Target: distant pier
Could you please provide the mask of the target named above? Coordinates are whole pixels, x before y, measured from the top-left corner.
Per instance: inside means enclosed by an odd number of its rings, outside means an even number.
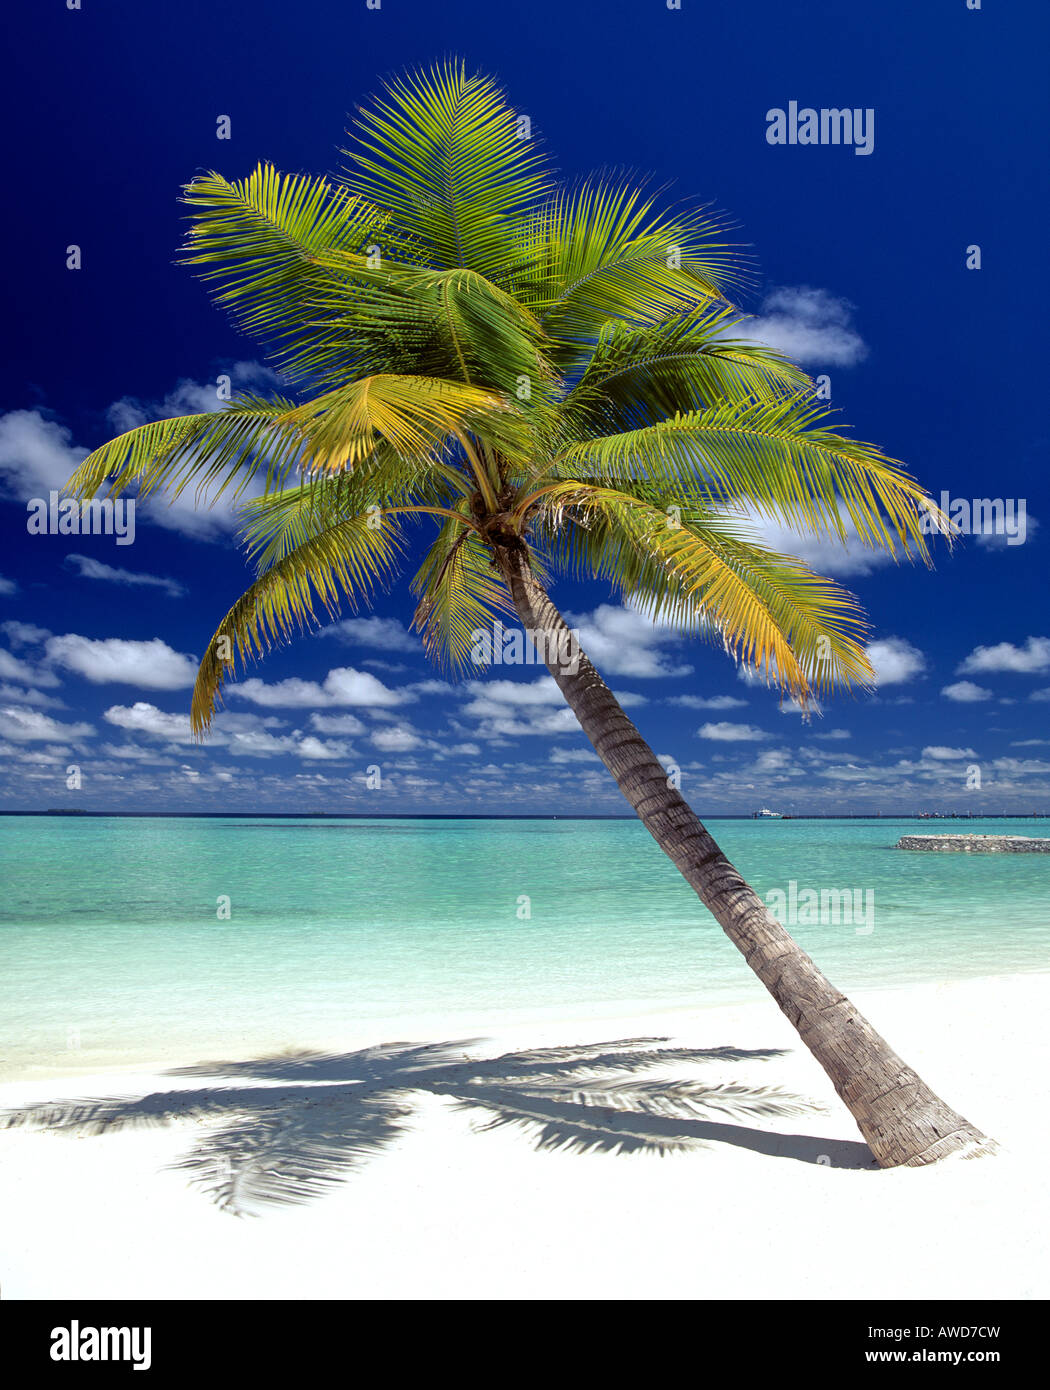
[[[1040,838],[1020,836],[968,834],[945,834],[941,835],[904,835],[898,842],[897,847],[906,850],[975,853],[1050,853],[1050,838]]]

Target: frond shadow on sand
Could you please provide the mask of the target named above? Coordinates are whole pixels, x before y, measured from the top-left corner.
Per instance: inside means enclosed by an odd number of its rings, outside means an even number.
[[[201,1086],[144,1095],[32,1105],[0,1113],[0,1128],[31,1127],[81,1135],[195,1120],[207,1130],[175,1165],[220,1207],[235,1215],[316,1199],[389,1146],[410,1126],[414,1094],[428,1093],[478,1115],[481,1130],[517,1125],[531,1134],[539,1148],[584,1153],[680,1152],[723,1142],[771,1156],[846,1168],[874,1168],[874,1159],[864,1143],[778,1132],[737,1122],[742,1119],[775,1120],[822,1110],[819,1104],[777,1088],[659,1075],[661,1069],[758,1062],[782,1055],[782,1049],[690,1048],[668,1046],[665,1038],[635,1038],[611,1042],[508,1053],[491,1059],[468,1055],[479,1039],[433,1044],[390,1043],[344,1054],[288,1053],[245,1062],[217,1062],[170,1070],[167,1076],[202,1079]]]

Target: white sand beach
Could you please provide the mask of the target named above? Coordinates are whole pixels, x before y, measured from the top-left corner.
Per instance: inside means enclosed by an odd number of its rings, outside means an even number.
[[[350,1093],[382,1072],[381,1062],[347,1058],[280,1075],[174,1076],[158,1068],[0,1086],[0,1108],[165,1092],[209,1093],[212,1114],[91,1134],[58,1134],[22,1127],[0,1132],[0,1294],[5,1298],[807,1298],[1045,1298],[1047,1008],[1050,974],[1029,974],[853,993],[859,1007],[937,1092],[1001,1144],[996,1156],[886,1172],[873,1168],[847,1110],[775,1006],[762,996],[743,1008],[681,1009],[644,1017],[562,1020],[473,1043],[429,1069],[420,1089],[384,1093],[363,1129]],[[687,1049],[786,1050],[764,1059],[723,1054],[701,1061],[669,1061],[637,1076],[778,1089],[825,1108],[775,1116],[696,1114],[695,1123],[653,1116],[650,1139],[686,1134],[693,1147],[673,1153],[537,1147],[536,1134],[511,1123],[483,1130],[494,1114],[482,1102],[507,1090],[506,1066],[485,1078],[464,1059],[589,1044],[661,1037]],[[308,1167],[314,1139],[358,1125],[365,1148],[383,1127],[383,1104],[405,1107],[404,1129],[324,1192],[300,1205],[268,1206],[240,1219],[217,1206],[178,1164],[203,1139],[230,1127],[234,1168],[250,1153],[254,1121],[242,1121],[245,1087],[259,1084],[294,1093],[278,1116],[280,1151],[294,1168]],[[547,1111],[586,1136],[588,1112],[570,1102]],[[478,1102],[466,1109],[456,1103],[468,1073]],[[408,1019],[400,1036],[417,1042],[453,1040],[414,1032]]]

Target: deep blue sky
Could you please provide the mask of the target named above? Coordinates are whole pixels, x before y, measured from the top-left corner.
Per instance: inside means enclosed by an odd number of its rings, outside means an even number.
[[[871,617],[880,695],[835,701],[808,727],[764,690],[747,686],[720,652],[651,633],[599,586],[559,583],[554,597],[581,620],[597,660],[657,750],[683,768],[683,789],[698,810],[1050,809],[1050,628],[1045,619],[1047,432],[1038,370],[1047,318],[1045,75],[1049,21],[1045,5],[929,0],[920,5],[687,0],[674,12],[661,0],[538,0],[513,8],[482,0],[387,0],[374,12],[361,0],[183,0],[177,5],[85,0],[79,12],[51,0],[8,20],[4,371],[0,407],[2,551],[4,807],[17,808],[520,811],[627,810],[572,722],[515,688],[438,690],[406,626],[412,608],[404,588],[379,600],[384,625],[299,641],[251,674],[269,684],[294,676],[320,685],[334,667],[382,681],[385,704],[368,703],[369,682],[347,675],[321,693],[233,695],[215,744],[202,751],[185,742],[186,672],[249,577],[227,531],[148,523],[143,508],[132,547],[101,537],[28,536],[25,506],[113,431],[107,411],[131,397],[146,414],[198,406],[221,370],[261,360],[257,346],[235,333],[174,254],[182,236],[178,188],[203,168],[240,178],[264,158],[291,172],[335,169],[348,113],[392,72],[454,53],[499,79],[568,178],[610,165],[640,171],[728,210],[758,257],[759,277],[744,306],[830,380],[842,420],[907,464],[935,497],[1026,499],[1028,539],[1011,547],[968,538],[933,571],[859,564],[854,552],[813,557],[860,595]],[[767,144],[766,110],[798,105],[875,109],[875,151]],[[682,697],[744,701],[721,709],[672,703]],[[93,579],[77,555],[124,573]],[[364,787],[367,766],[382,768],[382,795]],[[66,270],[66,246],[82,246],[83,269]],[[508,671],[487,679],[533,683],[535,671]],[[232,140],[214,138],[218,115],[231,116]],[[966,269],[966,247],[981,246],[981,270]],[[80,766],[83,786],[67,791],[66,768]]]

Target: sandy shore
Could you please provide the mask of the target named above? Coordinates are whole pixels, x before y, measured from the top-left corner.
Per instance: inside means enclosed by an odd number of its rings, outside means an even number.
[[[63,1121],[91,1114],[62,1109],[86,1098],[109,1098],[101,1114],[135,1122],[60,1134],[22,1127],[0,1132],[0,1294],[6,1298],[388,1298],[1045,1298],[1047,1008],[1050,974],[1034,974],[855,993],[858,1005],[930,1084],[1002,1146],[998,1156],[914,1170],[877,1171],[827,1080],[770,1001],[759,995],[747,1007],[672,1011],[640,1018],[566,1020],[451,1048],[444,1054],[386,1051],[193,1075],[141,1071],[0,1085],[0,1108],[52,1103]],[[682,1107],[700,1086],[721,1088],[722,1110]],[[621,1041],[667,1037],[681,1052],[642,1066],[657,1043]],[[217,1182],[219,1193],[256,1215],[238,1219],[208,1195]],[[260,1204],[258,1196],[307,1196],[302,1205]],[[538,1048],[559,1050],[537,1063],[518,1054]],[[477,1059],[511,1057],[486,1068]],[[406,1024],[403,1037],[426,1043]]]

